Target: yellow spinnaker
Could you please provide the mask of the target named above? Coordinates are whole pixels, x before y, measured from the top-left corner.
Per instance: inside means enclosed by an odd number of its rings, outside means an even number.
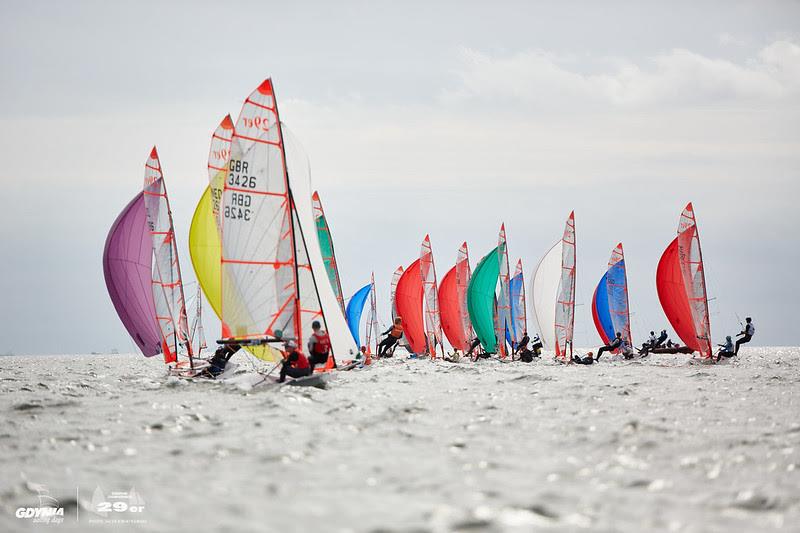
[[[207,187],[199,200],[192,219],[189,236],[189,248],[192,264],[199,283],[207,300],[217,316],[222,320],[221,275],[221,244],[218,231],[213,215],[210,187]],[[267,345],[259,347],[247,347],[248,351],[258,358],[267,361],[275,361],[280,355],[277,351]]]

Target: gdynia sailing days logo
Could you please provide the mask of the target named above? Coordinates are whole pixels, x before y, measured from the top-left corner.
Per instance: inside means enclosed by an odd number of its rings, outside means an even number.
[[[29,483],[28,486],[37,492],[39,502],[38,507],[20,507],[16,509],[15,516],[19,519],[28,519],[34,523],[61,524],[64,520],[64,509],[58,500],[49,495],[49,491],[46,486],[41,484]]]
[[[90,522],[111,523],[146,523],[142,518],[145,509],[145,502],[141,495],[132,487],[127,491],[112,491],[106,495],[98,485],[93,493],[91,503],[91,511],[100,518],[94,518],[89,520]]]

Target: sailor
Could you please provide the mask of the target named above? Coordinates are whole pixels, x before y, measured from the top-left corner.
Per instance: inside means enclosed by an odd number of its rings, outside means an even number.
[[[749,343],[753,336],[755,332],[755,327],[750,316],[746,318],[746,323],[743,330],[736,336],[741,338],[736,340],[734,354],[738,354],[739,349],[742,344]]]
[[[310,356],[309,361],[312,369],[318,365],[325,365],[328,361],[331,348],[331,342],[327,332],[322,329],[319,321],[312,321],[312,328],[313,332],[308,341],[308,348]],[[335,368],[336,364],[334,359],[333,366]]]
[[[543,344],[538,334],[536,334],[533,339],[531,347],[531,351],[532,351],[535,357],[539,357],[543,349]]]
[[[476,336],[472,341],[468,350],[466,354],[465,353],[466,357],[470,357],[471,358],[473,353],[481,344],[481,343],[480,339]]]
[[[620,332],[617,332],[615,337],[612,342],[599,348],[596,359],[599,360],[600,356],[605,352],[612,352],[618,349],[623,343],[622,337]]]
[[[733,342],[731,336],[726,336],[726,343],[717,345],[721,348],[717,355],[717,362],[723,357],[730,358],[737,354],[735,354]]]
[[[650,350],[651,349],[656,347],[657,339],[656,335],[655,335],[654,331],[651,331],[648,340]]]
[[[658,338],[657,338],[653,347],[657,348],[663,345],[663,343],[667,340],[668,336],[666,330],[662,330]]]
[[[578,355],[573,355],[572,362],[576,364],[589,365],[594,364],[594,359],[593,354],[590,350],[586,356],[582,358]],[[598,359],[599,357],[599,351],[598,353]]]
[[[239,344],[226,344],[219,347],[209,361],[209,367],[205,370],[210,377],[215,377],[221,374],[225,369],[229,360],[241,347]]]
[[[515,349],[513,353],[515,354],[520,353],[524,351],[528,351],[528,343],[530,342],[530,338],[526,330],[522,337],[517,344]]]
[[[294,340],[290,340],[285,343],[285,356],[282,362],[279,381],[281,383],[285,382],[287,376],[294,378],[298,378],[308,376],[313,373],[313,369],[309,362],[308,358],[298,350],[297,345]]]
[[[394,321],[391,327],[380,335],[388,335],[378,346],[378,357],[389,357],[393,356],[390,352],[399,341],[403,334],[402,317],[397,316]]]

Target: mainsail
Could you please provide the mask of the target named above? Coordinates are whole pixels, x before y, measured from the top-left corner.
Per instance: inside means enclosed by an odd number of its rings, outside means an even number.
[[[328,277],[332,288],[342,311],[345,312],[344,302],[337,262],[336,262],[332,236],[330,230],[322,205],[318,192],[316,190],[312,196],[312,203],[317,234],[323,259]]]
[[[124,208],[110,228],[105,244],[103,256],[103,267],[106,286],[117,314],[131,337],[145,356],[150,357],[161,353],[161,332],[155,317],[156,312],[151,283],[153,256],[151,239],[147,226],[143,192],[139,192]]]
[[[420,270],[424,292],[425,306],[425,318],[427,350],[431,357],[436,358],[436,346],[442,347],[442,330],[439,306],[438,287],[436,272],[429,235],[426,235],[421,245],[420,266]]]
[[[284,142],[272,83],[268,78],[246,99],[234,129],[220,207],[222,256],[222,312],[223,332],[227,331],[237,338],[279,337],[302,340],[304,333],[310,333],[310,322],[314,320],[326,321],[321,306],[302,228],[299,223],[289,181]],[[264,359],[274,358],[271,352],[264,352]]]
[[[499,257],[500,255],[499,248],[495,248],[481,259],[471,277],[467,292],[468,311],[473,328],[484,349],[488,353],[495,353],[497,349],[497,341],[495,328],[496,324],[496,301],[495,292],[498,280],[500,267]]]
[[[420,354],[425,353],[426,344],[425,337],[425,327],[422,310],[423,302],[423,286],[421,273],[420,260],[416,259],[401,275],[396,286],[395,302],[397,315],[402,317],[404,335],[413,353]]]
[[[702,254],[693,206],[690,202],[681,214],[677,236],[666,249],[659,262],[656,277],[657,290],[662,307],[674,330],[687,346],[707,357],[712,357],[712,348],[709,315]]]
[[[361,347],[360,330],[360,323],[366,301],[370,294],[372,285],[367,284],[356,292],[350,299],[347,305],[345,313],[349,329],[357,346]]]
[[[392,277],[390,289],[391,306],[391,310],[392,320],[398,316],[396,304],[396,292],[397,286],[402,275],[404,271],[404,268],[401,264],[395,271]]]
[[[517,342],[516,336],[512,333],[509,340],[509,332],[513,330],[512,307],[510,292],[510,270],[505,229],[505,225],[502,223],[498,240],[498,249],[499,271],[498,280],[500,285],[498,295],[497,304],[496,336],[498,343],[498,351],[502,358],[506,356],[506,340],[510,341],[512,348]]]
[[[228,163],[233,126],[230,115],[226,115],[220,123],[212,135],[207,164],[209,185],[205,190],[198,203],[192,219],[189,235],[189,249],[193,267],[200,286],[217,317],[221,317],[221,251],[219,207]],[[223,338],[232,334],[223,328]]]
[[[527,330],[526,297],[522,262],[521,258],[517,264],[514,276],[510,280],[509,285],[511,304],[511,316],[513,335],[513,342],[512,346],[515,347]]]
[[[562,240],[561,276],[556,300],[555,319],[555,351],[557,357],[565,360],[568,356],[566,352],[570,352],[569,357],[571,357],[574,325],[575,292],[576,280],[576,241],[574,212],[571,212],[566,224]]]
[[[197,350],[193,353],[198,354],[203,350],[207,348],[202,319],[202,290],[198,283],[196,298],[196,308],[190,331],[190,344],[197,346]]]
[[[376,301],[377,301],[374,275],[374,271],[371,276],[370,306],[370,310],[366,326],[366,337],[365,342],[367,350],[367,353],[372,354],[373,350],[372,346],[375,345],[375,351],[377,351],[379,333],[378,329],[377,308]]]
[[[162,335],[162,348],[166,363],[176,362],[179,348],[183,347],[189,358],[189,363],[193,366],[192,355],[184,293],[172,217],[162,171],[156,148],[153,147],[145,167],[145,174],[143,190],[147,224],[150,233],[154,260],[152,274],[153,295],[156,308],[156,315]]]
[[[459,249],[456,263],[444,276],[439,287],[439,298],[442,327],[445,335],[453,348],[462,351],[467,351],[473,336],[467,304],[467,290],[471,274],[468,257],[467,243],[465,241]]]

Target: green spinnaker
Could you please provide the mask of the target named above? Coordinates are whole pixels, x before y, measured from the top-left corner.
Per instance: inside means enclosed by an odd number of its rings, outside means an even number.
[[[497,348],[497,341],[495,331],[495,291],[499,276],[499,267],[498,248],[494,248],[490,253],[483,257],[472,274],[467,291],[467,302],[470,319],[474,330],[484,349],[488,353],[495,353]]]

